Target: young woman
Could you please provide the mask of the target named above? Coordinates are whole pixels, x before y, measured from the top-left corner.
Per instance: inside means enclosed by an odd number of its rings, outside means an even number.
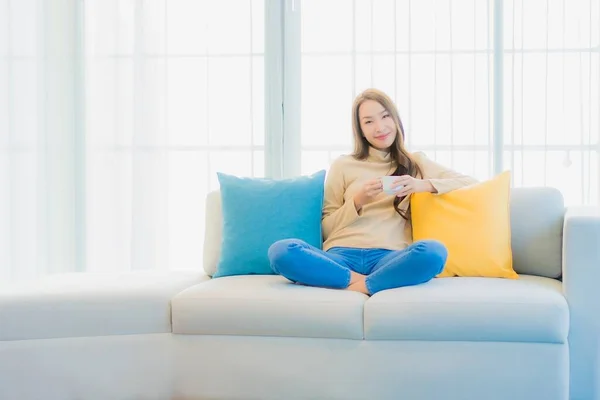
[[[442,271],[447,257],[447,249],[439,241],[425,240],[412,243],[409,206],[411,193],[421,192],[444,193],[477,182],[473,178],[460,174],[430,160],[421,153],[409,153],[405,148],[404,130],[395,105],[385,93],[369,88],[355,99],[352,112],[354,139],[354,154],[339,157],[331,166],[326,180],[322,224],[324,242],[322,251],[298,239],[280,240],[271,246],[268,253],[273,270],[294,282],[311,286],[352,290],[371,295],[386,289],[419,284],[429,281]],[[398,191],[391,195],[383,192],[382,176],[397,176],[391,187]]]

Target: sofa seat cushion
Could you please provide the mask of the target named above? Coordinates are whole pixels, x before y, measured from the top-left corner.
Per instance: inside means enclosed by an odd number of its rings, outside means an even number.
[[[569,312],[567,303],[563,295],[561,282],[550,278],[522,275],[518,280],[495,278],[461,277],[435,279],[426,284],[384,291],[376,294],[365,303],[365,338],[377,340],[481,341],[566,343],[569,327]]]
[[[147,272],[141,271],[124,273],[78,273],[58,275],[31,282],[13,283],[0,286],[0,340],[17,340],[154,333],[171,333],[170,299],[177,293],[206,279],[210,279],[206,274],[193,271]]]
[[[175,296],[172,301],[173,323],[173,332],[181,334],[276,336],[297,337],[363,339],[363,309],[367,296],[357,292],[309,287],[295,284],[280,276],[272,275],[249,275],[216,278],[190,288]]]

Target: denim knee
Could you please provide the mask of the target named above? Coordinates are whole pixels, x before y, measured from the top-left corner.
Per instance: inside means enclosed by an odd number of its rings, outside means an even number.
[[[270,246],[268,250],[268,257],[272,269],[275,273],[279,274],[281,273],[280,268],[281,264],[285,266],[285,260],[295,248],[302,247],[302,241],[295,239],[283,239],[277,241]]]
[[[441,273],[444,267],[447,260],[448,255],[448,251],[446,247],[442,242],[435,240],[427,239],[415,243],[416,250],[422,253],[424,263],[437,271],[436,274]]]

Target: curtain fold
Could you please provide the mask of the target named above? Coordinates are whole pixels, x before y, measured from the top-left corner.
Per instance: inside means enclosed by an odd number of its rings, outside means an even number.
[[[82,166],[75,164],[75,124],[78,117],[75,112],[75,37],[74,15],[76,8],[74,0],[58,0],[50,3],[39,0],[2,0],[0,4],[2,18],[0,44],[0,220],[0,279],[30,279],[45,274],[77,270],[76,225],[81,222],[75,210],[76,192],[76,170]]]
[[[86,0],[84,16],[85,111],[86,205],[85,270],[108,272],[131,270],[202,269],[205,198],[209,191],[218,189],[216,171],[246,176],[264,176],[264,49],[264,1],[256,0],[207,1],[187,0]]]

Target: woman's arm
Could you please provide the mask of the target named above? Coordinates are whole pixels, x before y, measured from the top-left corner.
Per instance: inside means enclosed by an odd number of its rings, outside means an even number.
[[[324,201],[322,223],[322,230],[324,239],[326,239],[334,232],[348,226],[360,217],[353,201],[344,202],[345,182],[343,172],[343,163],[342,159],[337,159],[331,166],[326,179],[324,193]]]
[[[422,171],[423,175],[422,179],[430,184],[432,189],[431,192],[441,194],[463,187],[471,185],[478,182],[475,178],[462,174],[444,166],[426,157],[425,153],[419,152],[413,154]]]

